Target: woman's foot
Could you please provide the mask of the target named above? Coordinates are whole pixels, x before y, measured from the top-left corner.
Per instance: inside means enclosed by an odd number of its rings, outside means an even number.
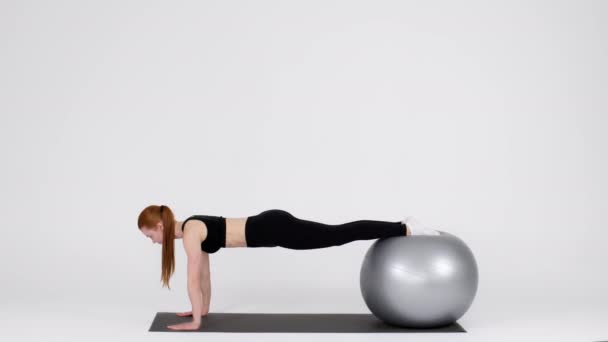
[[[440,235],[440,232],[434,229],[429,228],[425,226],[412,216],[409,216],[400,222],[406,226],[406,236],[419,235]]]

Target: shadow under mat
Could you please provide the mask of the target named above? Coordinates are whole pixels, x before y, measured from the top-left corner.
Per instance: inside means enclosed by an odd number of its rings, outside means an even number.
[[[193,317],[181,317],[172,312],[158,312],[155,317],[148,331],[163,332],[228,332],[251,333],[285,332],[290,333],[398,333],[423,332],[432,333],[467,332],[458,323],[432,328],[408,328],[390,325],[380,320],[372,314],[334,314],[320,313],[316,314],[302,313],[209,313],[201,319],[201,325],[198,330],[172,330],[166,326],[191,321]]]

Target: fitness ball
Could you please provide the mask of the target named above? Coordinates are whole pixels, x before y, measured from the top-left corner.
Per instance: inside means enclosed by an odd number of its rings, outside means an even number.
[[[471,306],[478,287],[478,273],[477,264],[471,251],[463,241],[452,234],[440,231],[440,235],[420,235],[380,238],[373,243],[365,255],[360,272],[360,287],[365,304],[376,317],[388,324],[402,327],[421,328],[433,328],[452,324],[461,317]]]

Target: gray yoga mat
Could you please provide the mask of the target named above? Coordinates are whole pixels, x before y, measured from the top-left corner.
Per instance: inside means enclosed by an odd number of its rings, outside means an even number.
[[[175,312],[158,312],[155,316],[149,331],[160,332],[228,332],[251,333],[271,333],[276,332],[299,333],[423,333],[466,332],[458,323],[436,328],[404,328],[387,324],[377,318],[372,314],[326,314],[280,313],[224,313],[212,312],[201,318],[202,324],[198,330],[173,330],[166,327],[170,325],[191,321],[193,317],[178,317]]]

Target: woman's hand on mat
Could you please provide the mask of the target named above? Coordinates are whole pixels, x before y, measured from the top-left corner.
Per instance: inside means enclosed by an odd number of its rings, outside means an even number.
[[[192,321],[190,322],[186,322],[174,325],[170,325],[166,327],[174,330],[196,330],[200,329],[201,321]]]

